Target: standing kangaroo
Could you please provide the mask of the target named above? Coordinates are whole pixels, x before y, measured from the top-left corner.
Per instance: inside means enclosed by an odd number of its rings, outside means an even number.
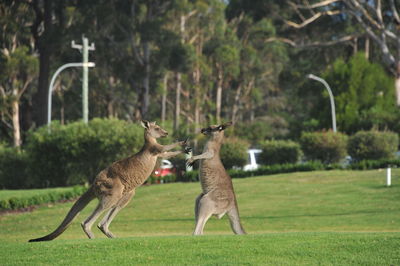
[[[149,122],[144,120],[140,123],[145,128],[144,135],[145,142],[141,150],[133,156],[115,162],[98,174],[88,191],[81,196],[73,206],[57,229],[53,232],[43,237],[29,240],[29,242],[44,241],[52,240],[57,237],[66,230],[73,220],[86,205],[96,197],[99,199],[99,204],[90,216],[81,224],[84,231],[89,238],[94,238],[91,228],[93,224],[104,210],[109,210],[98,225],[98,227],[107,237],[111,238],[115,237],[108,227],[118,212],[127,205],[135,193],[135,189],[144,183],[153,171],[158,157],[163,158],[167,158],[175,156],[183,152],[181,151],[168,152],[172,149],[178,146],[186,146],[186,141],[183,141],[168,145],[163,146],[157,142],[157,138],[166,137],[169,133],[154,122]]]
[[[187,165],[193,165],[196,160],[200,160],[200,165],[199,170],[200,180],[203,192],[198,196],[195,202],[195,214],[196,226],[193,235],[199,235],[203,234],[203,230],[206,222],[212,215],[216,215],[220,219],[227,212],[230,222],[231,228],[235,234],[246,234],[240,222],[238,207],[231,179],[227,173],[220,159],[219,153],[224,137],[224,130],[232,124],[232,121],[218,126],[213,125],[202,129],[200,132],[209,137],[202,154],[188,158]]]

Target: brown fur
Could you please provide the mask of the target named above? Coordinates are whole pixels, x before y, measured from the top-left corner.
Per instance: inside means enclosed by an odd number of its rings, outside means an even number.
[[[202,193],[197,198],[195,204],[195,214],[196,226],[193,235],[202,235],[205,224],[212,214],[220,218],[226,213],[228,214],[232,230],[233,230],[235,234],[246,234],[240,222],[238,207],[231,179],[227,173],[220,159],[219,153],[224,137],[224,129],[232,124],[230,123],[217,126],[212,126],[202,129],[202,133],[210,137],[207,142],[201,155],[193,156],[188,161],[188,165],[193,164],[195,160],[200,160],[200,165],[199,172],[202,189]]]
[[[109,210],[98,225],[99,229],[108,237],[113,238],[114,236],[108,228],[111,222],[118,212],[127,205],[135,193],[135,189],[144,183],[151,174],[156,164],[157,158],[168,158],[182,153],[182,151],[168,152],[173,148],[186,145],[186,140],[165,146],[157,143],[157,138],[168,136],[167,132],[153,122],[141,121],[145,131],[144,136],[145,142],[141,150],[137,154],[113,163],[98,174],[88,191],[78,199],[58,228],[53,232],[43,237],[29,240],[29,242],[44,241],[52,240],[61,234],[67,228],[78,213],[92,200],[97,197],[100,202],[94,211],[82,224],[82,228],[89,238],[94,238],[91,228],[93,224],[97,219],[105,210]]]

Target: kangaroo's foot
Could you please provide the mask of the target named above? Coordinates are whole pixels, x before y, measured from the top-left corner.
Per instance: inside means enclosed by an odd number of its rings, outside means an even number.
[[[116,238],[116,236],[108,229],[109,228],[105,226],[107,225],[98,224],[98,227],[107,237],[112,238]]]
[[[89,238],[90,239],[94,239],[95,237],[92,231],[91,230],[90,226],[89,226],[83,222],[81,225],[83,230]]]

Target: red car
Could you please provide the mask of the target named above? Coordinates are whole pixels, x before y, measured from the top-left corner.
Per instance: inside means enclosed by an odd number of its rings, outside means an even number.
[[[175,174],[176,170],[171,162],[168,160],[163,159],[162,161],[161,159],[161,164],[159,168],[154,171],[154,176],[159,177],[163,177],[167,175],[174,174]]]

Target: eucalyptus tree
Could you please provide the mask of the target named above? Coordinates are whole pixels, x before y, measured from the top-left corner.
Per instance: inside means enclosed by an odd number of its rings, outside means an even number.
[[[21,100],[23,95],[32,88],[32,86],[36,80],[36,73],[38,66],[38,61],[36,56],[32,51],[29,26],[32,21],[33,16],[28,4],[18,1],[5,1],[0,4],[0,26],[2,30],[0,36],[0,100],[1,104],[0,112],[3,131],[12,130],[13,145],[17,147],[21,145],[20,106]]]
[[[399,26],[400,22],[399,8],[400,3],[393,0],[384,1],[378,0],[369,1],[359,0],[322,0],[314,1],[310,5],[305,5],[300,1],[288,1],[295,10],[297,10],[299,15],[297,21],[287,20],[286,23],[290,26],[296,28],[304,28],[310,24],[315,23],[323,16],[335,16],[340,15],[346,19],[352,21],[356,27],[352,27],[350,32],[343,32],[342,36],[335,38],[338,40],[343,40],[363,34],[374,43],[380,52],[382,61],[395,78],[395,87],[397,105],[400,106],[400,56],[398,51],[400,50],[400,30]]]

